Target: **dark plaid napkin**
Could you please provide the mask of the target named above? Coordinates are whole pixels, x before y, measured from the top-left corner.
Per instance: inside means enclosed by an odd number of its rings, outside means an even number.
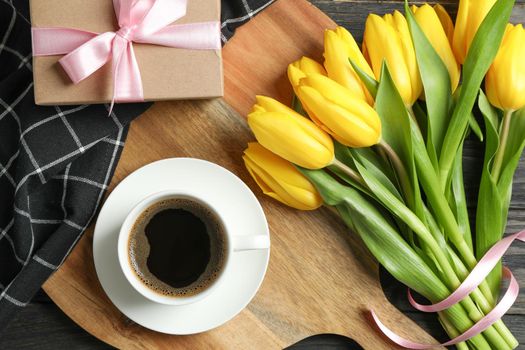
[[[32,63],[28,0],[0,0],[0,330],[2,330],[17,309],[26,305],[44,282],[63,262],[93,218],[110,181],[124,145],[129,123],[148,108],[150,104],[118,104],[108,118],[108,105],[52,106],[38,106],[34,104],[32,73]],[[233,34],[235,29],[244,23],[269,4],[272,0],[222,0],[222,39],[224,44]]]

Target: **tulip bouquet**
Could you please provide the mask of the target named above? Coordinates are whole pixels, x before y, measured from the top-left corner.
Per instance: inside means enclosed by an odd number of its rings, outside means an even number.
[[[371,13],[367,19],[361,49],[348,31],[341,27],[325,31],[323,64],[304,57],[290,64],[287,72],[295,96],[289,107],[269,97],[259,96],[247,120],[258,142],[249,144],[243,156],[247,168],[264,193],[289,206],[302,210],[314,210],[323,205],[334,209],[351,230],[356,233],[379,262],[397,279],[433,303],[440,302],[454,292],[490,247],[501,239],[504,231],[512,189],[512,179],[525,143],[525,32],[522,26],[508,24],[514,1],[509,0],[461,0],[455,25],[443,7],[425,4],[419,7],[405,5],[405,15],[398,11],[381,17]],[[454,338],[475,326],[496,306],[501,280],[501,265],[488,278],[458,303],[438,313],[439,320],[448,334]],[[486,146],[474,231],[470,225],[464,186],[462,163],[463,143],[470,132],[485,140]],[[512,349],[517,347],[517,341],[502,321],[496,320],[469,339],[457,344],[458,349]],[[485,128],[482,132],[472,110],[482,112]]]

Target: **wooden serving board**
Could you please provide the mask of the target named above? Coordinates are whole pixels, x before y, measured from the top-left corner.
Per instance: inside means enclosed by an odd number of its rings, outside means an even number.
[[[312,212],[300,212],[286,207],[264,196],[243,167],[241,156],[246,145],[253,137],[245,121],[245,116],[253,103],[255,94],[267,94],[288,103],[292,94],[285,75],[287,64],[304,54],[319,59],[322,52],[323,29],[335,27],[334,22],[305,0],[279,0],[241,28],[224,49],[225,98],[211,101],[157,103],[132,124],[127,142],[110,187],[110,191],[131,172],[153,161],[173,157],[195,157],[212,161],[232,171],[250,186],[261,202],[269,222],[272,238],[271,259],[266,277],[258,294],[247,308],[227,324],[208,332],[190,336],[174,336],[153,332],[130,321],[113,306],[101,288],[95,272],[92,254],[93,225],[87,231],[65,263],[45,284],[44,289],[59,307],[77,323],[93,335],[118,348],[135,349],[173,348],[204,349],[280,349],[308,336],[319,333],[336,333],[351,337],[368,349],[391,349],[396,348],[383,339],[370,321],[368,310],[373,308],[387,324],[402,335],[421,341],[432,341],[431,337],[387,302],[378,282],[378,267],[359,240],[328,210],[322,209]]]

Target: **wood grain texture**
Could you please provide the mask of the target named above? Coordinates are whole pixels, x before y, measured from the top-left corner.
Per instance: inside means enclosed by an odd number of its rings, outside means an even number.
[[[263,196],[242,166],[241,155],[246,143],[253,139],[243,117],[252,105],[255,94],[268,94],[288,103],[291,93],[285,75],[286,64],[302,55],[319,58],[322,51],[322,29],[336,24],[304,0],[279,0],[238,31],[235,37],[224,47],[225,95],[224,100],[158,103],[132,124],[127,143],[110,187],[110,191],[131,172],[148,163],[164,158],[186,156],[206,159],[222,165],[235,173],[252,188],[261,202],[269,221],[273,245],[268,273],[260,291],[248,308],[227,324],[213,331],[193,336],[169,336],[147,330],[131,322],[113,306],[103,292],[95,274],[92,258],[92,226],[86,233],[65,263],[44,286],[47,293],[75,322],[100,339],[119,348],[228,348],[273,349],[282,348],[310,335],[318,333],[338,333],[354,338],[367,349],[393,349],[375,331],[366,315],[369,308],[376,308],[386,323],[403,335],[422,341],[431,341],[430,337],[386,301],[377,280],[377,265],[357,238],[349,233],[341,222],[329,212],[322,210],[312,213],[296,212]],[[315,4],[340,24],[352,30],[360,39],[366,14],[371,11],[388,11],[403,6],[399,1],[344,1],[314,0]],[[525,218],[519,210],[523,206],[513,203],[509,228],[516,228],[525,223]],[[511,329],[523,332],[519,316],[512,316]],[[520,257],[522,251],[518,248],[509,254]],[[516,267],[520,264],[518,260],[508,258]],[[523,312],[523,307],[518,306],[516,314]],[[445,1],[447,5],[454,6],[455,1]],[[518,4],[518,14],[525,5]],[[473,168],[477,155],[472,154]]]

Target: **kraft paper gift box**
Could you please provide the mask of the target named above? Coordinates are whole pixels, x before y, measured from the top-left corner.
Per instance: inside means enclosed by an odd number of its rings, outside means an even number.
[[[138,43],[133,42],[133,46],[141,75],[145,101],[207,98],[223,96],[223,80],[221,50],[205,50],[185,49]],[[113,95],[113,80],[111,60],[97,71],[77,84],[73,83],[58,61],[64,55],[33,57],[33,65],[35,100],[36,104],[43,105],[86,104],[111,102]],[[119,30],[112,0],[30,0],[31,23],[33,27],[58,27],[73,28],[100,33]],[[188,0],[186,15],[172,24],[178,24],[216,21],[220,20],[220,0]]]

